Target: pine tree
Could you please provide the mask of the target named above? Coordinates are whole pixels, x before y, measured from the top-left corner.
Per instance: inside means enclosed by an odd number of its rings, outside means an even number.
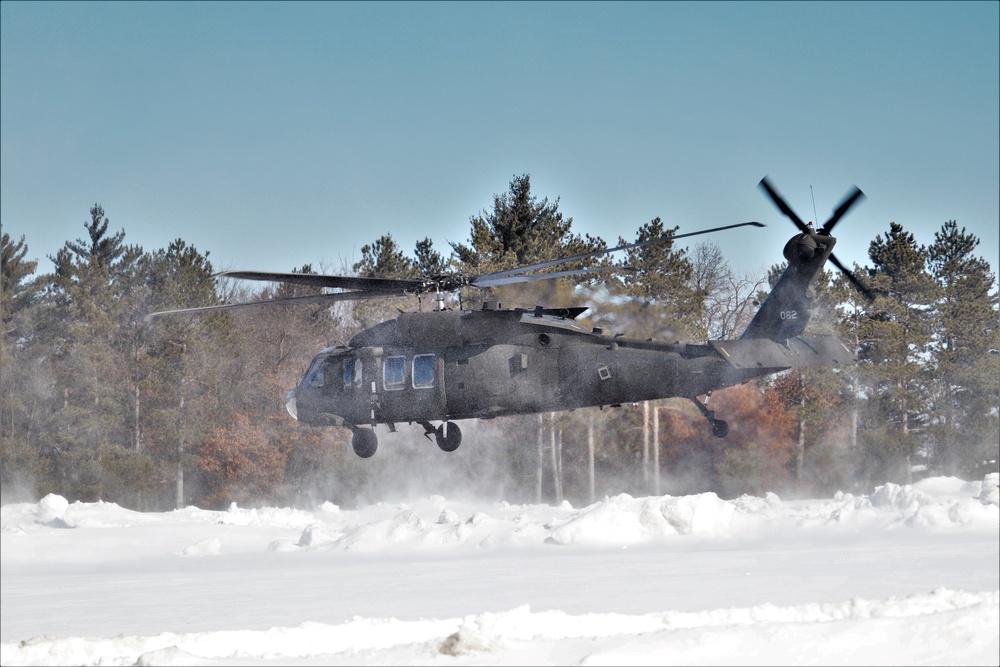
[[[439,252],[434,249],[431,239],[426,237],[422,240],[417,242],[415,249],[415,258],[414,265],[418,275],[427,275],[431,276],[443,274],[448,269],[448,262]]]
[[[1000,317],[995,275],[985,260],[972,254],[981,241],[964,229],[959,230],[955,220],[945,222],[928,251],[928,264],[939,289],[934,320],[935,334],[931,345],[933,421],[930,425],[937,462],[943,471],[951,474],[978,475],[984,461],[997,459],[997,449],[1000,439],[996,409],[1000,402],[1000,356],[994,352],[1000,347]]]
[[[51,443],[50,458],[53,474],[47,482],[65,494],[89,500],[105,497],[110,490],[122,487],[121,483],[111,478],[101,460],[118,460],[132,439],[130,369],[134,362],[122,333],[131,293],[136,287],[136,266],[143,250],[124,244],[124,231],[108,235],[109,222],[100,204],[90,209],[91,221],[84,224],[90,238],[66,243],[52,259],[56,272],[45,277],[50,308],[43,309],[43,320],[49,352],[46,358],[55,389],[47,406]]]
[[[870,245],[869,256],[875,266],[868,270],[869,280],[877,295],[873,303],[869,306],[861,327],[861,364],[871,386],[865,418],[866,424],[858,439],[865,458],[862,468],[873,482],[894,481],[909,483],[912,479],[912,457],[918,452],[920,443],[917,432],[926,425],[928,409],[923,360],[929,349],[932,333],[931,309],[937,297],[936,285],[925,269],[927,252],[900,224],[893,222],[886,236],[879,235]]]
[[[141,451],[156,459],[162,479],[174,478],[173,489],[160,488],[159,508],[184,506],[190,498],[184,479],[197,478],[197,446],[210,430],[220,426],[219,396],[231,383],[231,367],[239,364],[237,354],[236,323],[230,313],[209,313],[201,315],[158,318],[134,331],[135,363],[132,376],[134,393],[135,429],[134,440]],[[136,306],[141,313],[179,308],[217,305],[218,300],[209,253],[202,253],[181,239],[176,239],[165,248],[142,256],[139,269],[144,299]]]
[[[694,271],[692,264],[687,258],[685,249],[675,249],[673,241],[665,241],[627,250],[619,265],[631,269],[620,273],[625,292],[629,297],[631,325],[635,327],[634,335],[651,336],[663,339],[680,339],[693,337],[693,332],[699,328],[697,319],[704,304],[704,293],[692,286]],[[634,244],[674,235],[678,228],[664,229],[662,220],[658,217],[639,228]],[[619,237],[619,245],[630,244],[624,239]]]
[[[408,258],[390,234],[385,234],[372,244],[363,246],[361,250],[362,259],[353,266],[354,271],[360,276],[364,277],[385,278],[412,278],[417,276],[417,270],[412,259]]]
[[[572,240],[570,233],[572,218],[564,218],[558,210],[558,199],[551,204],[547,198],[540,201],[531,193],[530,176],[526,174],[512,179],[507,193],[494,195],[493,210],[471,218],[470,245],[452,243],[452,247],[462,265],[484,273],[556,258],[567,242]]]
[[[9,235],[5,233],[0,238],[0,339],[15,341],[19,335],[17,320],[18,316],[37,302],[41,292],[41,287],[36,280],[28,280],[37,270],[37,260],[25,260],[28,248],[23,235],[17,243],[13,243]]]
[[[393,238],[391,234],[385,234],[370,245],[362,246],[362,259],[353,265],[353,269],[360,277],[377,278],[391,278],[406,279],[418,277],[418,270],[413,260],[409,258]],[[353,305],[353,316],[363,329],[396,316],[399,312],[395,309],[400,303],[398,299],[357,300]]]
[[[559,200],[550,203],[547,197],[540,201],[531,193],[530,176],[526,174],[512,179],[508,192],[494,195],[493,209],[470,218],[470,240],[468,244],[452,243],[453,253],[462,270],[475,275],[503,270],[563,257],[586,253],[607,247],[603,240],[586,235],[582,237],[572,232],[572,218],[565,217],[558,209]],[[568,279],[540,281],[490,290],[487,294],[475,294],[476,299],[493,298],[506,303],[521,303],[529,306],[539,303],[554,303],[568,298],[568,291],[581,280]],[[595,261],[561,264],[558,270],[568,270],[595,265]]]
[[[31,493],[31,489],[23,488],[21,480],[34,478],[37,474],[39,461],[37,448],[38,422],[37,406],[44,395],[44,382],[40,380],[37,370],[40,354],[37,347],[33,313],[37,310],[42,290],[38,279],[30,279],[37,267],[37,261],[26,259],[28,248],[23,235],[15,244],[7,233],[0,235],[0,485],[4,502],[24,499],[19,495]]]

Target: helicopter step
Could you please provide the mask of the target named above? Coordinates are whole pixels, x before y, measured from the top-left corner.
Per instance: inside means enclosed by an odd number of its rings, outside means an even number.
[[[723,420],[715,418],[715,413],[704,404],[695,397],[688,397],[699,409],[709,422],[712,428],[713,435],[718,438],[723,438],[727,436],[729,431],[729,426],[727,422]],[[710,398],[710,392],[706,398]]]

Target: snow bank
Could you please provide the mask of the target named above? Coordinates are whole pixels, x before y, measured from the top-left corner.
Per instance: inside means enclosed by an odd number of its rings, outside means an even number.
[[[627,545],[646,542],[661,536],[720,533],[731,531],[737,523],[738,504],[722,501],[714,492],[682,497],[669,496],[635,499],[625,493],[587,507],[566,517],[562,523],[553,529],[547,539],[548,543],[600,545],[604,544]]]
[[[57,495],[0,508],[4,576],[2,664],[355,664],[654,664],[923,663],[995,664],[1000,647],[1000,593],[997,574],[998,474],[974,482],[939,477],[908,486],[887,484],[866,495],[837,494],[831,499],[783,501],[774,494],[725,500],[713,494],[635,498],[623,493],[582,507],[475,503],[435,496],[346,510],[327,502],[311,511],[286,508],[203,510],[192,507],[165,513],[138,513],[110,503],[72,503]]]
[[[158,514],[132,512],[110,503],[68,503],[66,499],[52,493],[36,503],[9,504],[0,510],[0,530],[5,532],[38,530],[42,528],[89,528],[186,522],[299,530],[298,537],[272,540],[267,548],[273,551],[322,550],[381,551],[393,549],[468,547],[490,549],[538,544],[619,547],[675,539],[691,535],[720,537],[757,532],[768,527],[841,525],[855,527],[948,529],[966,526],[992,527],[1000,523],[1000,475],[992,472],[981,482],[965,482],[956,478],[930,478],[912,485],[885,484],[869,495],[836,494],[832,500],[784,503],[774,494],[723,500],[713,493],[636,498],[624,493],[575,510],[567,501],[558,506],[515,506],[502,502],[486,510],[436,496],[398,504],[381,503],[357,510],[344,510],[328,502],[311,511],[283,508],[241,509],[235,503],[223,512],[190,508]],[[220,551],[215,544],[191,545],[184,553],[212,554]]]
[[[1000,618],[1000,591],[976,594],[940,589],[928,593],[882,600],[855,599],[836,603],[718,609],[694,613],[672,612],[637,615],[606,613],[574,615],[558,611],[532,612],[527,606],[500,613],[484,613],[462,618],[409,620],[357,618],[341,624],[308,623],[259,631],[196,632],[105,638],[41,638],[0,645],[0,661],[5,665],[118,665],[249,664],[277,660],[290,662],[320,658],[329,663],[349,664],[363,656],[366,662],[379,662],[403,655],[425,662],[455,663],[452,657],[466,656],[478,664],[503,664],[530,650],[536,661],[565,663],[566,654],[579,653],[572,662],[583,664],[675,664],[712,662],[712,658],[733,657],[710,640],[722,630],[741,634],[742,663],[766,663],[774,641],[784,642],[783,650],[813,663],[843,662],[853,648],[848,639],[860,621],[878,620],[880,649],[896,663],[935,663],[942,657],[940,641],[950,633],[958,633],[964,647],[958,656],[950,649],[946,656],[959,662],[990,664],[1000,649],[996,631]],[[815,643],[820,632],[837,640]]]

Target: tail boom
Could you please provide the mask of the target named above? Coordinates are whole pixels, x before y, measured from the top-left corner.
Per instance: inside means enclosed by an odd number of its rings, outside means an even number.
[[[811,315],[813,295],[812,283],[821,272],[825,263],[830,256],[836,242],[835,238],[814,233],[803,233],[795,236],[785,245],[784,252],[788,265],[744,332],[740,339],[768,339],[779,342],[799,336],[803,333]]]
[[[848,366],[854,363],[855,356],[836,336],[820,336],[806,337],[798,336],[779,342],[757,339],[717,340],[709,341],[709,345],[722,357],[738,369],[783,369],[816,366]]]

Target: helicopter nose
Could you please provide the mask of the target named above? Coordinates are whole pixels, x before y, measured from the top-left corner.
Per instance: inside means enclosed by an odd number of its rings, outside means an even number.
[[[292,418],[298,420],[297,409],[296,390],[292,389],[285,397],[285,408]]]

